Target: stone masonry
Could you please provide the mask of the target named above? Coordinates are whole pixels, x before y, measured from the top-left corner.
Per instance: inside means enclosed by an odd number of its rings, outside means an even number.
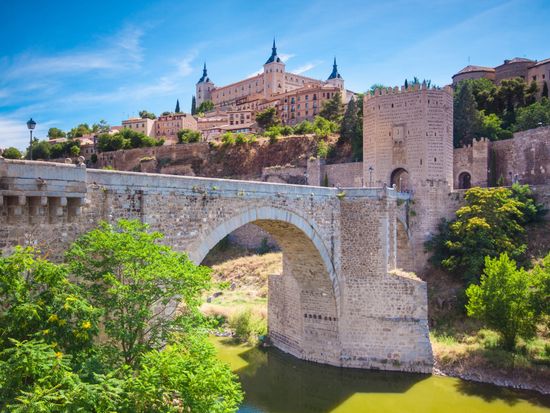
[[[269,279],[269,334],[275,346],[302,359],[339,366],[422,372],[431,372],[432,354],[428,333],[426,284],[411,274],[397,270],[401,245],[407,195],[386,188],[340,189],[292,185],[87,169],[82,166],[36,162],[4,160],[0,157],[0,247],[6,253],[15,245],[35,245],[52,259],[59,259],[63,250],[70,242],[102,220],[113,222],[120,218],[138,219],[165,234],[164,242],[177,250],[186,251],[194,262],[200,263],[206,255],[223,237],[246,224],[253,223],[272,235],[283,252],[283,273]]]

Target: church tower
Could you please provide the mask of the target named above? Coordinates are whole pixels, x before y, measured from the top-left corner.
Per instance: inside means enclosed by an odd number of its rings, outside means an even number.
[[[278,56],[274,38],[272,49],[272,53],[271,55],[263,66],[264,70],[263,74],[264,78],[264,98],[268,98],[274,94],[283,93],[285,90],[285,65]]]
[[[198,108],[203,101],[211,100],[211,92],[215,87],[214,83],[208,78],[207,72],[206,63],[204,63],[203,71],[203,75],[199,80],[196,85],[196,105]]]
[[[336,61],[336,58],[334,58],[333,68],[332,71],[327,80],[327,83],[337,87],[342,90],[342,94],[344,99],[344,81],[340,74],[339,74]]]

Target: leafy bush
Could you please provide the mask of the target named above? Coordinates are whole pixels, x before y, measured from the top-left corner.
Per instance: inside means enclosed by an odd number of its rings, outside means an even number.
[[[230,328],[233,330],[235,339],[241,342],[246,342],[253,343],[257,341],[258,337],[266,334],[267,330],[266,320],[264,318],[254,317],[250,309],[245,309],[230,318],[229,323]]]
[[[193,143],[200,142],[201,138],[201,134],[199,131],[195,130],[185,129],[181,129],[183,130],[178,131],[177,135],[179,144],[180,143]]]
[[[469,300],[466,306],[468,315],[480,319],[489,327],[494,329],[500,333],[503,346],[511,351],[515,346],[517,337],[530,338],[535,335],[537,323],[540,318],[541,312],[537,310],[537,297],[542,291],[537,287],[536,278],[522,268],[518,269],[515,262],[505,253],[496,258],[486,257],[484,270],[479,285],[472,284],[465,292]]]
[[[542,205],[536,203],[529,187],[516,184],[510,189],[504,188],[472,188],[465,193],[465,205],[456,212],[456,219],[450,222],[444,222],[440,225],[438,234],[426,244],[427,249],[434,252],[431,260],[434,264],[463,277],[466,281],[471,282],[477,280],[483,268],[486,256],[496,257],[505,252],[512,259],[522,259],[526,249],[524,225],[539,219],[545,212]]]
[[[224,145],[234,145],[236,142],[234,134],[228,131],[223,134],[222,133],[221,140]]]
[[[17,148],[13,147],[7,147],[1,154],[1,156],[7,159],[20,159],[22,158],[22,154]]]
[[[239,145],[246,144],[248,141],[245,135],[246,134],[241,133],[237,133],[235,137],[235,143]]]
[[[204,322],[198,310],[203,292],[209,285],[209,269],[195,266],[185,255],[160,244],[161,234],[148,231],[147,226],[137,221],[121,221],[115,225],[103,224],[78,239],[68,250],[65,265],[54,264],[42,259],[35,250],[18,248],[10,257],[0,257],[0,400],[0,411],[33,411],[56,412],[76,411],[97,412],[191,411],[198,412],[233,412],[243,398],[238,382],[227,366],[216,359],[213,348],[202,334]]]
[[[326,159],[329,153],[329,146],[327,142],[323,140],[319,140],[317,143],[317,157],[321,159]]]
[[[299,135],[310,134],[314,133],[315,129],[312,123],[306,120],[301,122],[294,126],[294,133]]]

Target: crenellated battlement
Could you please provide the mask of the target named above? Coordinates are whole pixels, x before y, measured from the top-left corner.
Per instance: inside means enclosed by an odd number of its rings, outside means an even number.
[[[425,81],[421,84],[416,84],[407,88],[403,84],[400,88],[399,86],[384,88],[379,88],[375,89],[373,94],[369,93],[365,93],[364,99],[365,101],[381,96],[389,95],[404,94],[422,91],[426,92],[429,91],[444,91],[453,96],[453,89],[449,86],[444,86],[443,88],[433,87],[428,87]]]

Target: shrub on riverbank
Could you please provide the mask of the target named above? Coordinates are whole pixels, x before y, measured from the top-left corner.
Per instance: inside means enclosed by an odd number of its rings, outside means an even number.
[[[251,309],[246,309],[232,316],[229,321],[229,327],[233,330],[235,339],[241,342],[247,342],[253,344],[257,342],[259,337],[267,334],[267,320],[264,318],[252,313]]]

